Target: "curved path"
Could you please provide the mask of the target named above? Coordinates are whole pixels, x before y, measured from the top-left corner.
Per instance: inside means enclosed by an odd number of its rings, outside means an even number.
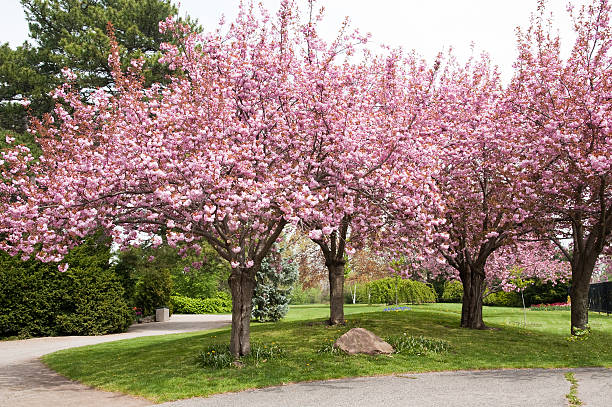
[[[219,328],[231,323],[231,315],[175,315],[167,322],[136,324],[130,327],[126,333],[100,336],[84,336],[50,337],[11,341],[0,341],[0,406],[13,407],[40,407],[44,406],[61,407],[115,407],[150,406],[150,401],[120,394],[95,390],[89,387],[70,380],[47,368],[39,359],[42,355],[63,349],[144,336],[161,335]]]
[[[515,407],[563,407],[568,405],[565,395],[570,392],[570,384],[563,375],[571,370],[578,382],[578,397],[585,407],[612,407],[612,369],[598,368],[580,368],[575,369],[522,369],[479,371],[456,371],[346,379],[300,383],[284,386],[217,395],[206,398],[195,398],[158,405],[166,407],[279,407],[283,406],[320,407],[373,406],[396,407],[472,407],[476,406]]]

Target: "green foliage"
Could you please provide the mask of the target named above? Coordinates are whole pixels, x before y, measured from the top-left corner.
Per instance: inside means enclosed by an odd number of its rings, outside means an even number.
[[[155,308],[170,307],[170,299],[172,287],[172,281],[170,273],[167,269],[156,270],[154,269],[147,269],[143,274],[135,287],[135,303],[136,307],[140,308],[145,316],[155,314]]]
[[[131,59],[143,57],[145,61],[143,72],[148,83],[163,80],[167,69],[158,62],[160,43],[172,40],[171,35],[159,33],[158,22],[169,16],[177,14],[177,7],[169,0],[21,0],[29,25],[31,42],[12,50],[6,43],[0,47],[0,101],[6,102],[0,105],[0,126],[22,132],[27,124],[25,109],[16,102],[26,98],[31,101],[30,110],[36,117],[50,111],[54,104],[48,93],[62,81],[60,73],[62,68],[69,67],[77,74],[77,85],[80,89],[93,90],[111,85],[112,79],[107,61],[111,44],[107,35],[107,22],[113,23],[119,45],[122,64],[126,67]]]
[[[203,351],[199,354],[198,359],[201,366],[210,368],[219,369],[231,367],[235,359],[231,353],[227,344],[221,344],[217,343],[206,346]]]
[[[430,286],[422,282],[395,277],[386,278],[362,284],[360,290],[358,290],[357,302],[362,303],[368,303],[368,297],[363,294],[369,290],[371,303],[384,303],[388,304],[401,303],[419,304],[436,302],[436,295],[434,289]]]
[[[560,283],[554,284],[551,282],[544,283],[539,279],[532,279],[530,283],[525,285],[524,292],[525,305],[528,307],[537,304],[563,303],[567,300],[569,283]],[[520,292],[497,292],[486,296],[483,300],[484,305],[499,306],[522,307],[522,302]]]
[[[570,407],[577,407],[583,405],[582,401],[578,397],[578,382],[575,377],[573,372],[568,372],[564,375],[566,379],[571,384],[570,388],[570,392],[565,396],[568,401]]]
[[[538,304],[561,303],[566,301],[568,296],[570,283],[569,282],[553,284],[552,282],[543,283],[540,279],[535,279],[535,283],[526,287],[524,293],[526,305],[527,306]]]
[[[184,296],[171,296],[171,307],[174,313],[181,314],[198,314],[221,313],[230,313],[232,310],[232,302],[227,293],[220,293],[220,296],[216,298],[208,298],[204,299],[183,297]]]
[[[257,283],[252,300],[253,305],[252,318],[260,322],[272,322],[277,321],[284,317],[288,311],[288,306],[291,299],[291,293],[294,285],[299,277],[297,264],[293,260],[282,257],[282,250],[273,252],[262,261],[261,269],[257,272],[256,279]]]
[[[172,275],[173,287],[173,295],[177,295],[195,298],[212,298],[216,296],[219,291],[227,289],[227,281],[230,271],[230,267],[228,263],[218,255],[218,254],[208,243],[202,243],[202,253],[198,256],[189,256],[183,259],[175,253],[173,264],[168,266]],[[192,262],[197,262],[201,263],[201,267],[193,267]]]
[[[290,304],[294,305],[307,304],[319,304],[323,302],[323,294],[321,288],[315,287],[305,288],[299,283],[294,284],[290,299]]]
[[[394,348],[394,353],[400,353],[408,355],[414,355],[418,356],[432,354],[436,354],[446,352],[450,349],[450,343],[445,340],[433,338],[428,338],[421,336],[410,336],[405,333],[401,335],[394,335],[386,337],[384,340]]]
[[[65,259],[69,266],[68,272],[60,273],[55,263],[48,264],[33,260],[23,261],[0,251],[0,337],[17,336],[23,337],[65,335],[98,335],[125,331],[133,320],[133,314],[123,297],[123,288],[113,270],[109,265],[109,250],[108,241],[96,236],[88,238],[82,245],[70,251]]]
[[[169,306],[170,295],[192,298],[211,298],[218,297],[218,292],[226,288],[226,283],[229,272],[229,267],[226,261],[220,258],[210,246],[202,243],[202,253],[188,255],[184,257],[180,255],[178,249],[163,245],[158,248],[153,248],[148,244],[120,253],[115,267],[124,285],[130,304],[142,309],[145,315],[151,315],[156,307]],[[200,267],[193,267],[194,262]]]
[[[37,49],[27,42],[13,50],[7,43],[0,46],[0,101],[6,103],[0,103],[0,127],[22,132],[27,128],[27,110],[20,102],[27,97],[31,103],[29,107],[33,112],[40,113],[50,111],[53,106],[53,101],[47,94],[56,85],[56,77],[48,71],[48,67],[41,64],[40,56]]]
[[[456,280],[446,281],[444,284],[444,288],[443,293],[441,298],[441,302],[449,302],[458,303],[462,302],[463,296],[463,286],[461,282]]]
[[[489,294],[485,293],[486,296],[483,299],[483,305],[495,306],[516,307],[522,307],[522,302],[521,297],[519,293],[513,291],[511,292],[500,291],[493,293]]]
[[[325,339],[325,340],[321,346],[317,349],[317,353],[322,354],[330,354],[334,355],[339,354],[343,354],[345,353],[338,348],[339,347],[334,346],[336,340],[332,339]]]
[[[565,339],[569,342],[573,342],[586,341],[590,336],[592,332],[591,328],[588,324],[584,329],[572,326],[572,335]]]
[[[284,349],[274,342],[267,344],[253,342],[251,345],[251,352],[249,355],[236,359],[231,355],[228,344],[213,344],[208,346],[199,354],[198,358],[200,366],[217,369],[227,368],[233,366],[242,367],[246,365],[253,365],[257,366],[261,363],[265,363],[270,360],[281,359],[285,354]]]

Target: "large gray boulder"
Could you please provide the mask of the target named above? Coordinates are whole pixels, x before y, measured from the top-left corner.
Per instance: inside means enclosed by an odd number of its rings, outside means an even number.
[[[334,345],[334,346],[351,355],[359,353],[374,355],[377,354],[391,354],[393,351],[393,347],[371,332],[363,328],[353,328],[338,338]]]

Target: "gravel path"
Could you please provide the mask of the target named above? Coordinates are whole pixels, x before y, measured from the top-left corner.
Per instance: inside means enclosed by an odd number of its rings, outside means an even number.
[[[63,349],[144,336],[161,335],[219,328],[231,323],[231,315],[175,315],[167,322],[135,324],[125,333],[101,336],[81,336],[37,338],[25,340],[0,342],[0,406],[13,407],[40,407],[44,406],[61,407],[115,407],[150,406],[150,401],[115,393],[99,391],[70,380],[49,369],[39,361],[40,356]]]
[[[612,403],[612,369],[596,368],[576,369],[536,369],[444,372],[347,379],[301,383],[242,392],[222,394],[206,398],[196,398],[161,404],[160,407],[199,407],[222,406],[250,407],[313,406],[337,407],[366,405],[391,407],[400,406],[436,407],[449,406],[455,407],[489,405],[497,407],[516,406],[540,406],[545,407],[568,406],[565,396],[569,391],[570,385],[563,375],[570,370],[578,381],[578,397],[586,407],[610,407]],[[138,337],[214,329],[228,325],[231,321],[230,315],[173,315],[169,322],[133,325],[126,333],[94,337],[56,337],[0,342],[0,406],[13,407],[124,407],[151,406],[150,401],[116,393],[99,391],[70,380],[52,371],[39,361],[40,356],[62,349]]]

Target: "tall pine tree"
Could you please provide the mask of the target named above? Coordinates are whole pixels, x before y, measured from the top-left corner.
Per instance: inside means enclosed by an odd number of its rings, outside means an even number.
[[[127,64],[132,58],[145,57],[144,73],[147,81],[158,81],[163,79],[165,72],[164,67],[158,63],[159,47],[162,42],[171,40],[170,36],[159,32],[158,23],[168,17],[177,15],[178,10],[170,0],[21,0],[29,26],[30,41],[12,50],[7,43],[0,46],[0,121],[0,127],[20,132],[26,129],[28,113],[20,102],[25,99],[31,101],[30,114],[38,116],[50,111],[55,103],[47,94],[61,82],[61,70],[65,67],[72,69],[77,76],[77,86],[82,89],[91,90],[111,85],[112,79],[107,61],[110,49],[107,27],[108,22],[113,24],[120,49],[122,63]]]

